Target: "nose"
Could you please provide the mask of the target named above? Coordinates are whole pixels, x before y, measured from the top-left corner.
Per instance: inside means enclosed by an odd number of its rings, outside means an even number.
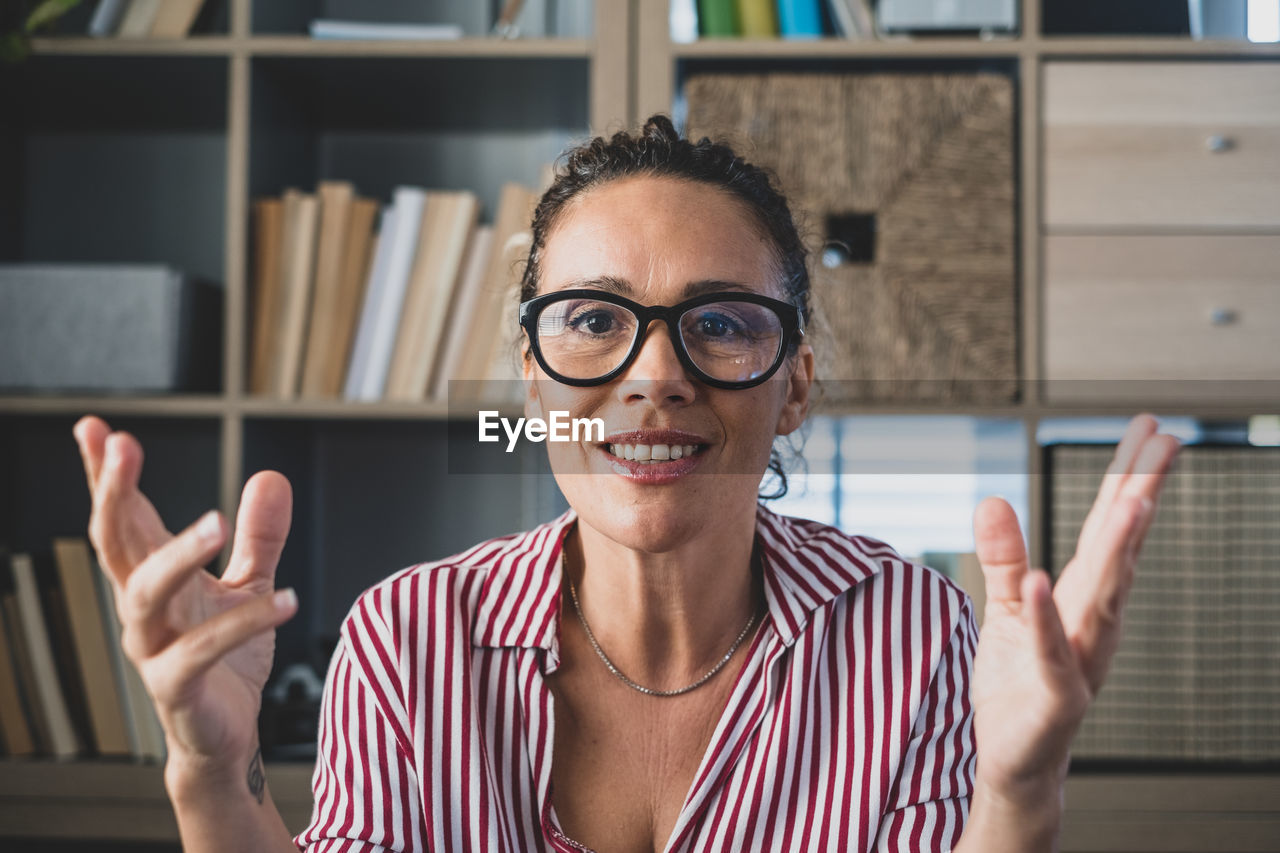
[[[617,391],[620,400],[624,402],[635,402],[646,400],[656,404],[668,404],[683,405],[693,401],[696,392],[693,380],[688,375],[676,352],[667,327],[661,320],[654,320],[645,331],[641,348],[635,359],[620,378]]]

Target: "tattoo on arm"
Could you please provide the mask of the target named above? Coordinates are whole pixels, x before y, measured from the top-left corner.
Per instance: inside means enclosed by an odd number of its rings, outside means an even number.
[[[259,804],[263,803],[265,788],[265,775],[260,746],[255,752],[250,762],[247,774],[247,782],[250,793],[254,796]]]

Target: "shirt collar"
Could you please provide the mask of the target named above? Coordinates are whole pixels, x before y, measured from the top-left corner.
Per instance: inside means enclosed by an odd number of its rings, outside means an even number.
[[[895,554],[884,544],[861,537],[848,536],[830,525],[776,514],[761,505],[757,509],[756,538],[762,546],[765,588],[771,622],[785,646],[790,646],[805,628],[814,611],[881,570],[881,558]],[[556,637],[561,595],[561,555],[564,539],[578,518],[571,508],[557,518],[527,532],[472,549],[476,559],[487,551],[488,570],[480,592],[472,633],[473,646],[541,648],[558,654]]]

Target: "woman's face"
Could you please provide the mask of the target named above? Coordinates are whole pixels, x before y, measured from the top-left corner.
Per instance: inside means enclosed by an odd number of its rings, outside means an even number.
[[[737,513],[752,512],[775,436],[790,433],[804,421],[813,373],[813,351],[803,343],[769,381],[748,390],[716,390],[688,374],[678,359],[665,324],[656,320],[643,332],[643,348],[625,372],[605,385],[581,388],[564,385],[549,378],[532,357],[525,358],[525,379],[529,379],[526,416],[548,419],[550,411],[567,411],[571,418],[600,418],[605,424],[605,442],[547,442],[552,470],[565,496],[584,521],[623,545],[652,553],[668,550]],[[689,181],[645,176],[614,180],[579,196],[567,206],[547,238],[541,260],[540,293],[587,287],[607,277],[629,298],[644,305],[673,305],[703,290],[742,290],[785,300],[770,244],[743,203],[717,188]],[[617,458],[610,449],[612,444],[697,446],[692,458],[649,466]]]

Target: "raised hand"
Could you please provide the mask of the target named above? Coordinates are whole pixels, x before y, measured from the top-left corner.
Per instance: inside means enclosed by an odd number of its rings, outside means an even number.
[[[986,608],[977,651],[971,697],[974,709],[979,781],[1004,796],[1014,800],[1022,790],[1044,788],[1044,781],[1065,775],[1070,743],[1090,703],[1101,687],[1120,639],[1123,608],[1133,581],[1138,553],[1153,519],[1162,482],[1180,446],[1172,436],[1157,434],[1155,418],[1142,414],[1130,422],[1080,534],[1075,554],[1051,588],[1047,573],[1029,568],[1023,539],[1011,507],[999,498],[986,498],[975,511],[975,543],[986,581]]]
[[[227,535],[225,522],[214,510],[176,536],[168,532],[153,505],[138,488],[143,461],[142,446],[128,433],[114,432],[99,418],[86,416],[74,428],[92,497],[89,533],[100,562],[114,588],[126,655],[135,664],[154,702],[165,734],[172,764],[196,762],[212,767],[244,766],[256,744],[261,695],[274,655],[274,628],[292,616],[298,603],[292,590],[273,591],[275,570],[290,526],[292,491],[286,478],[275,472],[260,472],[246,483],[240,504],[231,559],[220,579],[202,570],[222,549]]]

